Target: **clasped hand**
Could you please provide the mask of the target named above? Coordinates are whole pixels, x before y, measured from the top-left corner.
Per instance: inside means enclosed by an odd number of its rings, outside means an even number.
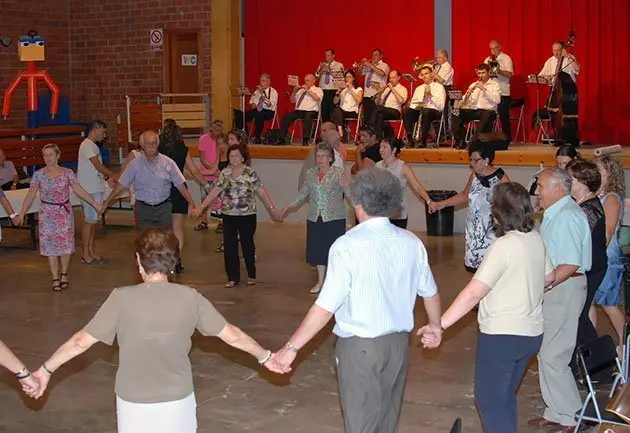
[[[422,343],[424,348],[432,349],[436,348],[440,345],[442,337],[442,330],[440,326],[430,324],[423,327],[418,330],[416,335],[421,338]]]

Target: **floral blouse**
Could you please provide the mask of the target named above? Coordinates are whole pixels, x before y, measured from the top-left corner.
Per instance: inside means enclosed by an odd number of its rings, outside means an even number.
[[[346,210],[344,202],[344,195],[345,191],[340,182],[344,173],[343,169],[332,166],[320,182],[318,177],[319,169],[315,167],[308,170],[303,183],[296,198],[290,203],[290,207],[296,209],[300,207],[307,201],[309,202],[307,219],[315,223],[320,215],[323,222],[344,219],[346,218]]]
[[[251,215],[256,213],[256,200],[254,195],[257,190],[263,186],[258,175],[251,167],[244,166],[242,174],[236,178],[232,173],[232,168],[229,166],[221,171],[215,186],[223,190],[221,213],[226,215],[239,216]]]

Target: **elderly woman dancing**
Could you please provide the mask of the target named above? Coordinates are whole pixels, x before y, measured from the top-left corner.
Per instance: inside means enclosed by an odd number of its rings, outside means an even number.
[[[217,336],[226,343],[257,358],[259,364],[279,373],[285,372],[271,358],[271,351],[263,349],[256,341],[235,326],[227,322],[208,300],[193,288],[168,282],[168,275],[176,266],[179,252],[177,239],[168,228],[152,227],[142,232],[135,242],[135,250],[138,267],[143,283],[114,290],[87,326],[59,348],[34,374],[41,384],[35,396],[39,398],[45,390],[52,375],[60,366],[84,352],[99,341],[111,345],[117,337],[120,354],[115,388],[117,405],[118,433],[192,433],[197,431],[196,406],[193,388],[193,378],[188,354],[191,348],[191,337],[196,328],[203,336]]]
[[[307,262],[317,267],[318,275],[318,282],[309,293],[318,294],[324,282],[329,249],[336,239],[344,234],[346,225],[346,209],[344,203],[344,193],[348,183],[342,168],[332,166],[335,159],[334,152],[331,146],[324,141],[317,144],[315,157],[317,166],[308,170],[297,197],[282,210],[282,218],[296,211],[308,200],[309,206],[307,221]]]

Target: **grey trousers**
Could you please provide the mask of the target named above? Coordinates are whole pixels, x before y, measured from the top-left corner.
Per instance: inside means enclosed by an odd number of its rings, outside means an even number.
[[[409,357],[409,333],[396,333],[371,339],[355,337],[338,339],[335,352],[341,403],[344,419],[346,433],[397,433]]]
[[[583,406],[574,377],[569,366],[576,344],[577,331],[579,318],[586,299],[587,281],[585,276],[571,277],[566,281],[545,293],[543,304],[544,327],[543,340],[538,356],[540,386],[543,399],[546,406],[543,416],[547,420],[567,426],[576,425],[575,414]]]
[[[172,228],[172,205],[170,201],[165,202],[157,206],[153,206],[140,201],[136,200],[135,207],[135,213],[138,230],[140,233],[149,227],[157,227]]]

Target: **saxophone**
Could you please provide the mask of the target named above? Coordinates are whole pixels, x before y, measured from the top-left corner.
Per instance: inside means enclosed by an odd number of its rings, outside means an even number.
[[[471,102],[469,99],[473,92],[475,88],[474,85],[473,87],[469,87],[469,88],[463,96],[461,100],[458,100],[454,102],[453,107],[453,112],[452,110],[453,115],[458,116],[459,114],[459,110],[462,109],[466,109],[470,108],[471,104]]]

